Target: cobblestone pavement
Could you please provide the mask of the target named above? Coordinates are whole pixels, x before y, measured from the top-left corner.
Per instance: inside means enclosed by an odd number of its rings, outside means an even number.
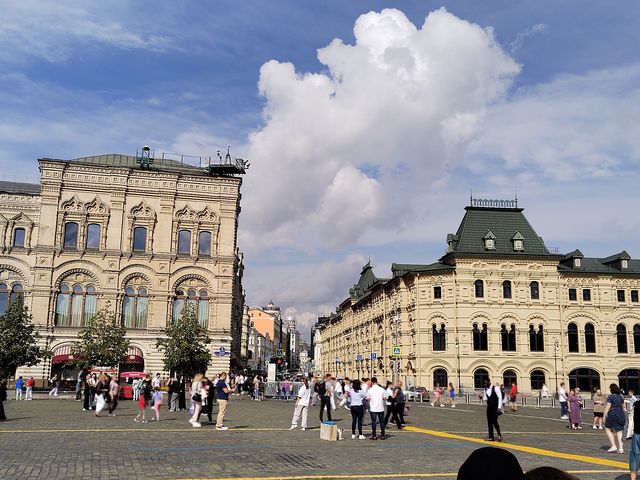
[[[205,422],[201,429],[191,428],[186,412],[170,413],[163,408],[161,421],[144,424],[134,423],[135,405],[130,401],[121,402],[115,417],[96,418],[92,412],[82,412],[82,403],[67,399],[45,399],[26,402],[7,401],[5,407],[9,421],[0,423],[0,478],[110,479],[115,478],[228,478],[263,479],[346,478],[361,479],[394,478],[401,480],[423,478],[454,479],[459,466],[470,453],[483,445],[482,439],[486,434],[483,407],[459,404],[457,409],[432,407],[427,404],[412,404],[406,430],[389,429],[391,436],[386,441],[350,440],[350,412],[343,410],[333,413],[340,427],[344,428],[346,440],[339,442],[326,442],[319,439],[318,407],[312,407],[309,414],[310,428],[306,432],[288,430],[294,404],[273,400],[259,403],[235,396],[230,402],[225,423],[231,428],[227,431],[217,431]],[[525,469],[547,464],[571,471],[584,480],[629,478],[624,473],[628,455],[608,454],[605,432],[590,429],[590,419],[585,411],[585,430],[569,431],[556,410],[522,408],[516,413],[507,413],[500,418],[504,439],[502,446],[513,451]]]

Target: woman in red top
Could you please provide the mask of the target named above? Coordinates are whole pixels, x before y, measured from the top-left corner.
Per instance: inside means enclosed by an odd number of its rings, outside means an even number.
[[[511,386],[509,397],[510,408],[513,412],[517,411],[517,394],[518,392],[516,383],[514,381]]]

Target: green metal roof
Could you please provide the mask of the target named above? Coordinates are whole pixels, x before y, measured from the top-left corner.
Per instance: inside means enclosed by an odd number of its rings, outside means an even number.
[[[65,162],[88,165],[94,165],[121,168],[134,168],[139,169],[141,168],[136,156],[116,154],[107,154],[101,155],[82,157],[68,160],[45,158],[41,160]],[[175,160],[159,158],[154,158],[152,163],[147,170],[152,171],[160,171],[207,176],[209,170],[205,167],[199,167]]]
[[[564,256],[558,266],[559,273],[594,274],[629,275],[636,276],[640,275],[640,260],[631,259],[630,255],[625,251],[610,256],[605,258],[594,258],[584,257],[578,249]],[[622,260],[627,260],[627,268],[622,268]],[[575,266],[574,259],[580,259],[580,266]]]
[[[445,272],[454,271],[454,266],[445,264],[438,262],[430,264],[399,264],[393,263],[391,268],[393,273],[394,278],[403,276],[408,273],[437,272]]]
[[[523,208],[503,208],[469,206],[465,208],[466,212],[455,235],[450,234],[446,237],[449,245],[449,254],[454,253],[483,254],[492,256],[511,255],[523,256],[536,255],[552,255],[546,247],[542,239],[534,230],[522,212]],[[495,238],[495,249],[491,250],[485,249],[484,238]],[[515,251],[513,240],[523,238],[523,250]]]

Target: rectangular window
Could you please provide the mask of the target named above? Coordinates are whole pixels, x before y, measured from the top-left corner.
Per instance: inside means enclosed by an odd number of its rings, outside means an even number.
[[[66,248],[77,248],[78,224],[74,222],[70,222],[65,224],[64,235],[64,239],[63,246]]]
[[[16,247],[24,247],[25,245],[25,229],[23,228],[16,228],[14,231],[14,237],[13,246]]]
[[[86,249],[99,249],[100,243],[100,224],[88,224],[87,228]]]
[[[207,256],[211,254],[211,232],[206,231],[202,231],[199,233],[198,250],[198,254],[202,256]]]
[[[568,291],[569,300],[572,301],[576,301],[577,299],[577,290],[574,288],[570,288]]]
[[[442,297],[442,287],[438,286],[435,286],[434,289],[434,299],[441,299]]]
[[[134,227],[133,244],[133,251],[138,252],[146,252],[146,241],[147,229],[144,227]]]
[[[631,290],[630,294],[631,300],[631,302],[637,303],[639,301],[638,290]]]
[[[591,301],[591,290],[589,289],[583,289],[582,291],[583,301]]]
[[[189,256],[191,248],[191,231],[187,230],[180,230],[178,233],[178,254],[185,254]]]
[[[617,290],[617,298],[618,302],[625,302],[625,290]]]

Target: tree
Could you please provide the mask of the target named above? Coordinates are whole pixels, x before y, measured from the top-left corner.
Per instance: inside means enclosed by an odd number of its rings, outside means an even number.
[[[198,373],[203,373],[212,358],[208,346],[211,342],[211,338],[207,334],[206,330],[198,323],[193,306],[187,305],[182,311],[180,318],[173,322],[168,321],[164,332],[165,338],[159,338],[156,345],[163,353],[164,370],[181,372],[184,376],[192,376]]]
[[[83,328],[78,333],[79,342],[74,343],[71,350],[74,357],[72,363],[81,368],[88,368],[97,366],[115,368],[123,361],[130,343],[125,337],[126,329],[118,323],[114,313],[109,311],[109,304],[106,308],[98,310]]]
[[[10,303],[5,313],[0,316],[0,376],[15,376],[16,369],[21,365],[32,366],[37,365],[42,359],[50,355],[47,350],[38,346],[37,342],[40,336],[31,322],[32,317],[24,303],[24,296],[20,295]]]

